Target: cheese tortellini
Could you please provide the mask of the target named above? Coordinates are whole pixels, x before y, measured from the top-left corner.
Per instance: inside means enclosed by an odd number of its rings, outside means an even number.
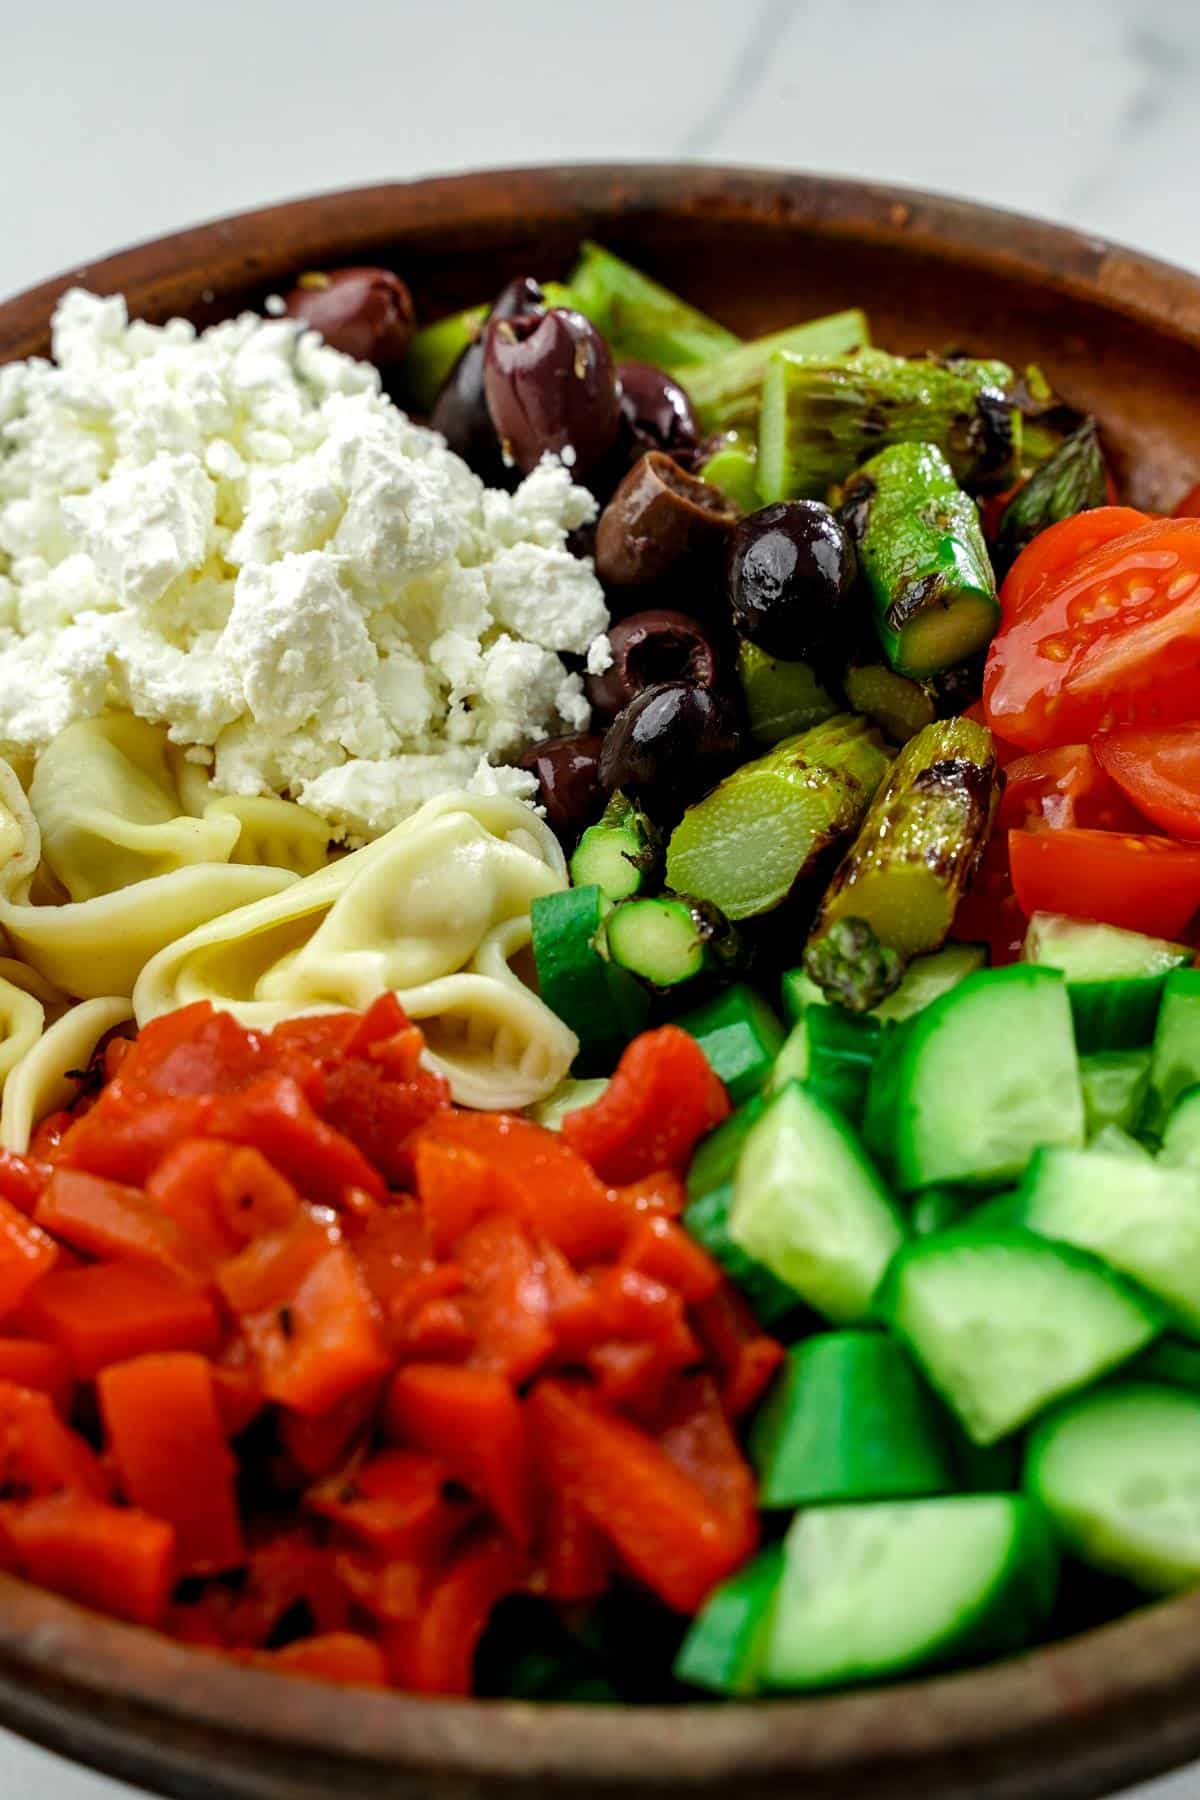
[[[279,892],[203,924],[168,945],[147,964],[133,992],[138,1023],[195,1000],[208,999],[248,1024],[266,1027],[296,1013],[364,1007],[381,992],[390,990],[425,1031],[431,1061],[447,1075],[456,1101],[476,1107],[518,1108],[545,1097],[564,1076],[578,1047],[574,1036],[525,983],[517,966],[530,941],[529,911],[534,898],[565,886],[563,854],[548,827],[519,802],[504,798],[451,794],[438,797],[385,836]]]

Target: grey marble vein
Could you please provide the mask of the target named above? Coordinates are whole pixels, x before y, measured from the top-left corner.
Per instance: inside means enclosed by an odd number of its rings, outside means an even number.
[[[751,20],[749,29],[728,66],[714,94],[700,114],[683,135],[677,146],[678,154],[685,157],[702,157],[718,150],[724,129],[743,107],[751,106],[775,52],[797,12],[801,0],[761,0]]]

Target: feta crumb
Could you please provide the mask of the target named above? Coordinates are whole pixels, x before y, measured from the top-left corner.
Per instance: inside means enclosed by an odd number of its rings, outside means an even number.
[[[0,368],[0,754],[27,758],[70,722],[118,706],[163,723],[191,758],[212,764],[215,786],[231,794],[286,793],[302,800],[350,842],[384,832],[434,794],[467,784],[476,792],[532,795],[533,778],[503,764],[536,738],[587,723],[582,679],[565,668],[559,653],[581,656],[592,674],[608,667],[607,612],[592,566],[566,550],[567,534],[595,517],[595,500],[550,456],[512,493],[488,490],[437,434],[415,425],[382,394],[377,371],[338,353],[269,302],[267,319],[246,315],[200,332],[179,319],[161,328],[129,319],[124,301],[72,290],[58,303],[53,326],[54,363],[37,359]]]

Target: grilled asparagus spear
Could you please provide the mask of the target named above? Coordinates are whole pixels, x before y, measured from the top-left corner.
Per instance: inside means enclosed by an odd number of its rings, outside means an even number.
[[[993,552],[997,575],[1004,576],[1022,550],[1047,526],[1086,510],[1105,505],[1108,495],[1108,478],[1095,420],[1088,418],[1013,496],[1002,516]]]

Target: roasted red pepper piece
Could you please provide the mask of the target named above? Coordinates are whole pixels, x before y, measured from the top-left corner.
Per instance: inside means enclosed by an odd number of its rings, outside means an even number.
[[[53,1268],[59,1257],[58,1247],[41,1227],[8,1202],[0,1199],[0,1320],[10,1316],[34,1288]]]
[[[487,1505],[508,1534],[519,1544],[528,1545],[533,1535],[532,1471],[525,1413],[505,1378],[493,1371],[417,1364],[400,1369],[391,1382],[385,1404],[385,1420],[392,1439],[443,1459],[455,1477]]]
[[[475,1651],[492,1612],[500,1600],[521,1588],[530,1573],[524,1554],[507,1539],[489,1535],[464,1549],[434,1586],[411,1623],[386,1632],[385,1644],[393,1680],[419,1693],[466,1696],[472,1690]]]
[[[663,1168],[683,1172],[698,1140],[726,1117],[731,1109],[727,1094],[693,1038],[677,1026],[668,1025],[641,1035],[628,1045],[607,1088],[594,1103],[566,1114],[561,1136],[604,1180],[617,1184],[635,1183]]]
[[[174,1533],[168,1523],[133,1509],[109,1506],[78,1492],[63,1492],[6,1509],[3,1528],[16,1548],[23,1571],[31,1580],[80,1602],[143,1625],[158,1625],[164,1620],[174,1576]]]
[[[110,1263],[53,1272],[39,1283],[22,1307],[22,1326],[62,1347],[78,1380],[90,1380],[106,1365],[149,1351],[184,1349],[212,1355],[220,1345],[221,1329],[214,1305],[205,1292],[182,1284],[166,1270],[129,1263]]]

